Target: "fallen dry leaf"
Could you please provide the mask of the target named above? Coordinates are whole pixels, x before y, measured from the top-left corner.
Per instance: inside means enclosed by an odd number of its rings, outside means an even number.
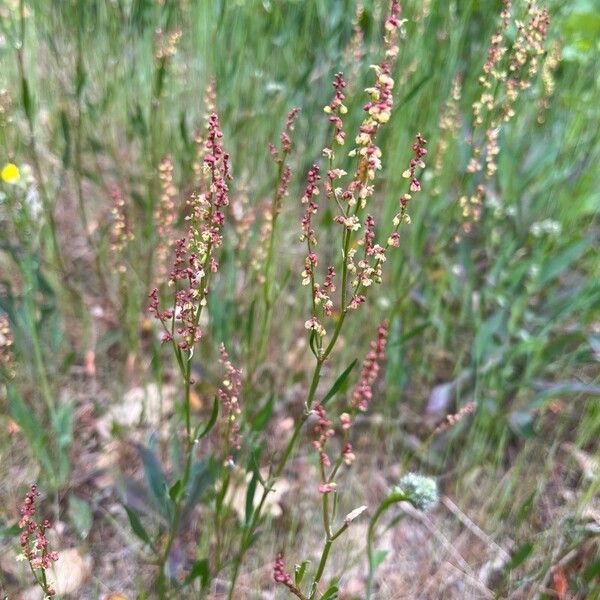
[[[65,594],[72,594],[78,590],[91,574],[92,566],[92,558],[88,555],[82,555],[77,548],[71,548],[58,551],[60,559],[53,564],[50,577],[55,583],[55,587],[58,595]]]
[[[565,599],[568,589],[568,581],[564,571],[561,566],[555,566],[552,571],[553,581],[553,588],[557,595],[559,599]]]
[[[85,353],[84,362],[84,369],[86,376],[91,377],[95,377],[96,373],[95,357],[95,353],[93,350],[89,350]]]
[[[161,421],[161,394],[162,396],[162,413],[168,413],[172,407],[174,390],[173,386],[167,385],[160,387],[155,383],[151,383],[143,387],[133,387],[125,393],[121,402],[111,405],[107,413],[97,420],[96,425],[99,433],[108,439],[114,422],[123,427],[134,427],[138,425],[144,416],[146,422],[152,426],[158,426]]]

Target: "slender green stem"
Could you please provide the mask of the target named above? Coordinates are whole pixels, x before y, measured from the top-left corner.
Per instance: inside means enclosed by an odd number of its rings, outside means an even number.
[[[276,231],[281,201],[279,190],[284,172],[287,153],[284,153],[282,158],[279,163],[275,189],[273,195],[271,206],[271,226],[264,272],[263,294],[263,298],[265,309],[258,352],[255,359],[253,371],[263,358],[266,351],[266,347],[271,325],[273,304],[273,287],[274,279],[273,275],[274,267],[274,252],[276,237]]]
[[[232,600],[234,597],[235,588],[241,564],[249,547],[260,520],[266,499],[271,490],[271,485],[282,473],[295,447],[302,428],[307,419],[310,414],[310,407],[312,406],[320,378],[321,370],[323,362],[318,359],[313,374],[305,407],[308,407],[303,414],[300,420],[298,421],[274,472],[268,483],[264,489],[258,505],[255,509],[251,520],[248,526],[243,530],[240,546],[240,550],[235,558],[231,581],[228,596],[228,600]]]
[[[367,552],[369,568],[367,587],[367,600],[371,598],[373,590],[374,575],[376,568],[373,553],[373,544],[375,532],[375,528],[379,520],[385,511],[396,503],[406,500],[407,496],[402,492],[393,492],[381,502],[369,523],[367,535]]]
[[[309,600],[313,599],[317,593],[318,587],[325,569],[326,564],[329,554],[333,539],[327,538],[323,548],[317,571],[311,587],[311,592],[309,596]]]

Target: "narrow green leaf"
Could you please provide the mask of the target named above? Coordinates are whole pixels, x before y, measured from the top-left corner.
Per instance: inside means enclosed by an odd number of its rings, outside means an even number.
[[[506,569],[509,571],[514,569],[521,565],[533,551],[534,545],[532,542],[527,542],[516,550],[511,559],[507,565]]]
[[[28,120],[33,121],[33,105],[30,92],[29,86],[26,78],[23,78],[21,82],[22,86],[22,98],[23,108]]]
[[[321,597],[321,600],[333,600],[337,598],[339,589],[337,585],[334,584],[329,587]]]
[[[176,502],[180,494],[182,487],[182,482],[179,478],[175,483],[169,490],[169,496],[173,502]]]
[[[262,432],[267,425],[271,417],[273,411],[274,401],[274,395],[272,392],[265,404],[254,417],[251,423],[251,430],[258,432]]]
[[[305,560],[299,565],[295,565],[295,573],[294,577],[296,586],[300,586],[307,569],[308,565],[310,564],[310,560]]]
[[[149,449],[139,444],[138,443],[137,448],[143,465],[147,483],[152,496],[160,512],[165,518],[170,519],[171,511],[170,499],[168,495],[168,487],[166,479],[158,460],[154,453]]]
[[[376,551],[373,555],[373,563],[372,567],[375,571],[381,564],[385,559],[389,553],[389,549],[381,549]]]
[[[343,386],[351,372],[354,368],[358,361],[355,358],[350,364],[344,371],[336,380],[332,386],[329,390],[325,395],[321,401],[321,405],[324,406]]]
[[[498,311],[487,319],[478,330],[474,344],[474,356],[476,361],[480,362],[489,354],[489,350],[493,341],[493,337],[499,329],[502,323],[503,316],[502,311]]]
[[[188,585],[200,576],[202,588],[205,588],[208,584],[210,580],[209,564],[207,559],[202,559],[195,562],[192,567],[189,574],[185,580],[184,584]]]
[[[217,475],[217,462],[211,457],[203,459],[192,466],[189,484],[186,491],[187,497],[186,511],[192,509],[212,485]]]
[[[83,539],[87,538],[92,526],[93,520],[92,510],[88,502],[77,496],[71,495],[69,499],[68,515],[74,527],[81,538]]]
[[[252,344],[253,333],[253,329],[255,317],[255,310],[256,300],[254,299],[251,303],[248,313],[248,317],[246,325],[246,329],[245,333],[247,346],[250,348]]]
[[[24,435],[31,449],[37,458],[48,472],[54,477],[56,470],[48,452],[48,441],[46,432],[32,410],[26,406],[20,395],[12,385],[8,385],[7,389],[9,401],[9,410],[11,418],[17,423]]]
[[[54,425],[58,438],[57,440],[59,448],[69,448],[73,439],[73,403],[66,403],[59,407],[56,414]]]
[[[583,573],[583,578],[586,582],[591,583],[595,579],[600,577],[600,559],[594,562],[585,569]]]
[[[134,509],[124,505],[125,510],[127,514],[132,530],[137,537],[148,545],[152,545],[150,539],[141,522],[137,513]]]
[[[63,165],[66,169],[70,166],[71,146],[71,140],[69,124],[66,112],[65,110],[61,110],[60,116],[61,128],[65,144],[62,159]]]
[[[248,486],[246,494],[245,507],[245,520],[246,526],[250,522],[254,509],[254,498],[256,490],[257,484],[258,479],[257,470],[255,470]]]
[[[213,403],[211,415],[207,424],[203,431],[197,437],[197,439],[201,439],[207,435],[211,431],[215,424],[218,416],[219,403],[217,397],[215,397]]]
[[[15,537],[19,535],[20,529],[17,523],[16,523],[11,526],[6,526],[0,527],[0,540],[7,540]]]
[[[539,287],[543,287],[549,283],[563,272],[585,252],[590,245],[592,240],[586,238],[573,245],[568,246],[564,251],[554,258],[543,265],[540,271],[537,282]]]
[[[315,343],[316,335],[314,330],[311,330],[310,336],[309,339],[309,346],[314,356],[318,358],[317,347],[316,349]]]

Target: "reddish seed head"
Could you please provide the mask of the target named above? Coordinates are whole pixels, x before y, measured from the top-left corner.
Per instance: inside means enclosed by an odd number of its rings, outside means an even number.
[[[364,361],[362,367],[359,381],[352,396],[351,405],[362,412],[365,412],[368,408],[369,403],[372,398],[372,387],[380,371],[380,363],[385,359],[385,348],[387,341],[387,323],[383,322],[378,329],[376,340],[371,342],[371,348]]]

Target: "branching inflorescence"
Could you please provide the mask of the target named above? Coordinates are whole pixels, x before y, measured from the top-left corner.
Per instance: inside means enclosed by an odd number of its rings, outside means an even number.
[[[305,206],[301,224],[301,240],[307,244],[301,276],[302,284],[311,290],[312,315],[304,324],[311,336],[311,346],[317,362],[313,379],[305,405],[305,420],[311,414],[315,418],[313,446],[318,452],[321,477],[317,488],[321,495],[325,541],[318,566],[307,595],[303,594],[298,585],[285,573],[282,553],[277,556],[273,578],[287,587],[296,596],[313,600],[317,595],[332,544],[367,507],[361,507],[351,512],[337,528],[333,524],[334,513],[328,497],[337,495],[336,478],[342,465],[350,466],[356,460],[350,436],[354,414],[366,411],[385,351],[388,324],[382,323],[363,365],[358,384],[345,411],[339,417],[341,436],[337,458],[331,459],[331,440],[336,436],[335,428],[322,403],[314,401],[322,365],[334,348],[347,314],[363,305],[371,287],[382,282],[382,270],[389,247],[400,247],[399,227],[404,223],[409,223],[408,206],[413,194],[421,191],[419,173],[425,167],[426,139],[418,133],[412,146],[413,157],[403,175],[408,181],[408,190],[399,198],[399,207],[384,242],[377,243],[375,216],[365,211],[374,193],[377,173],[382,167],[382,151],[376,140],[379,129],[390,120],[394,102],[392,70],[398,51],[399,29],[403,23],[400,17],[400,3],[392,1],[390,15],[385,23],[385,55],[380,64],[374,66],[375,84],[366,90],[369,97],[363,108],[366,114],[354,139],[355,147],[349,151],[350,158],[357,160],[353,175],[347,179],[348,172],[336,166],[336,153],[346,140],[343,117],[346,113],[346,82],[340,72],[333,79],[334,97],[324,109],[332,126],[331,145],[322,150],[328,164],[324,173],[317,163],[310,168],[301,202]],[[319,209],[318,199],[323,190],[325,198],[335,206],[334,222],[341,227],[342,262],[338,279],[335,265],[328,266],[321,284],[319,274],[318,237],[313,220]],[[328,343],[324,343],[329,319],[333,321],[333,333]],[[336,300],[332,294],[339,288],[339,309],[335,311]]]
[[[213,112],[208,119],[208,135],[205,143],[204,172],[208,179],[208,190],[194,195],[189,202],[190,213],[186,218],[189,223],[188,235],[175,242],[175,260],[169,276],[169,286],[174,289],[174,299],[172,308],[160,311],[157,287],[151,292],[149,309],[162,324],[164,331],[162,338],[163,342],[176,341],[178,348],[189,351],[202,335],[199,325],[200,312],[205,305],[208,292],[210,275],[218,270],[218,263],[213,253],[222,245],[222,231],[225,217],[224,209],[229,203],[227,180],[231,179],[229,164],[229,156],[224,150],[222,144],[222,135],[217,114]]]
[[[319,208],[317,199],[321,192],[321,169],[316,163],[309,169],[305,190],[301,200],[305,207],[301,223],[302,230],[301,239],[306,242],[307,250],[301,275],[303,285],[310,286],[312,294],[312,315],[305,323],[305,328],[315,333],[318,355],[325,360],[332,349],[347,312],[356,309],[365,302],[368,288],[374,283],[382,283],[382,268],[389,247],[398,247],[400,243],[399,226],[410,221],[406,208],[413,194],[422,190],[417,171],[425,167],[426,140],[418,133],[413,146],[413,158],[404,174],[409,180],[409,192],[400,197],[399,211],[393,220],[393,226],[384,245],[376,243],[375,218],[370,214],[362,215],[375,190],[376,173],[382,168],[382,152],[376,141],[378,130],[389,121],[392,112],[394,80],[391,75],[395,58],[398,53],[398,30],[403,23],[400,17],[400,3],[392,2],[391,13],[385,24],[385,56],[381,63],[373,66],[376,77],[374,85],[366,89],[369,99],[363,108],[366,114],[354,139],[356,146],[348,154],[358,160],[353,176],[347,184],[342,184],[348,173],[342,169],[335,167],[336,149],[344,145],[346,138],[343,121],[348,108],[344,105],[346,84],[341,73],[336,74],[333,81],[334,97],[324,110],[333,126],[331,146],[324,149],[322,154],[328,159],[328,168],[322,186],[328,199],[334,202],[338,211],[333,220],[342,227],[342,256],[339,317],[334,327],[334,333],[329,345],[323,347],[323,339],[327,334],[326,320],[333,315],[334,302],[332,296],[336,288],[334,266],[329,266],[322,284],[318,281],[317,270],[319,259],[316,249],[318,241],[312,221]]]
[[[35,484],[31,486],[20,509],[21,518],[18,525],[21,530],[20,541],[22,556],[28,563],[37,583],[43,591],[47,598],[56,595],[55,588],[48,582],[46,571],[59,557],[57,552],[50,550],[46,533],[51,527],[49,520],[44,519],[38,523],[35,519],[37,499],[40,495]]]
[[[460,196],[459,203],[464,221],[463,230],[466,234],[471,230],[472,224],[480,219],[483,202],[486,192],[486,183],[496,174],[499,149],[498,140],[502,126],[515,116],[515,104],[521,92],[530,88],[539,67],[539,57],[544,53],[549,21],[549,14],[547,8],[541,8],[535,0],[527,1],[526,21],[515,20],[517,33],[514,42],[509,46],[508,32],[513,8],[512,0],[503,0],[499,26],[491,38],[486,61],[483,66],[483,72],[479,79],[482,90],[480,96],[473,104],[473,131],[468,140],[472,147],[472,155],[466,170],[469,174],[482,174],[475,184],[474,191],[469,195]]]

